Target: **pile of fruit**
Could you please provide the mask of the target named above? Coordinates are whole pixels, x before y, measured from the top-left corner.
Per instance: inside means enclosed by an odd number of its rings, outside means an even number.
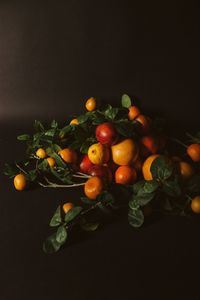
[[[114,107],[110,105],[98,108],[97,101],[92,97],[85,102],[86,112],[70,121],[65,127],[61,128],[55,120],[52,121],[50,128],[46,129],[41,122],[35,120],[34,127],[35,132],[33,135],[25,134],[18,136],[18,140],[27,142],[26,160],[12,164],[6,164],[5,174],[14,179],[14,187],[20,191],[27,189],[30,185],[34,186],[38,185],[45,188],[64,188],[83,187],[82,194],[78,205],[73,201],[60,204],[53,215],[49,225],[56,230],[44,241],[43,250],[48,253],[57,252],[66,241],[73,228],[79,226],[82,230],[93,231],[97,229],[102,219],[102,213],[110,217],[119,211],[127,212],[129,224],[135,227],[140,227],[153,212],[182,215],[190,215],[194,213],[200,214],[200,132],[193,136],[187,133],[188,141],[187,145],[177,139],[167,136],[161,119],[153,119],[143,114],[137,106],[131,103],[130,96],[123,94],[120,107]],[[181,150],[174,143],[181,144]]]

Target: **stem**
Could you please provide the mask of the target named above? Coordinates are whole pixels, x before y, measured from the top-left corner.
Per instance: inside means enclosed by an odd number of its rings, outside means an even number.
[[[53,183],[46,185],[40,182],[38,182],[39,185],[46,188],[65,188],[70,187],[68,188],[72,187],[76,187],[85,185],[85,183],[70,184],[66,185],[61,185]]]
[[[170,138],[171,140],[179,144],[185,148],[187,148],[187,145],[182,142],[179,140],[175,138]]]
[[[20,169],[23,173],[28,174],[27,172],[16,163],[14,164],[16,165],[18,169]]]
[[[83,176],[83,175],[74,174],[71,176],[79,178],[90,178],[92,176],[86,175]]]

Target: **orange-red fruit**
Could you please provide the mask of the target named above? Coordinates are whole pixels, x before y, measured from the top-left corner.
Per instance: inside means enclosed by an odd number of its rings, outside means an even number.
[[[63,210],[65,213],[65,214],[71,209],[74,207],[73,203],[69,202],[67,202],[63,204]]]
[[[92,111],[96,109],[96,102],[95,98],[91,97],[86,101],[86,102],[85,106],[88,111]]]
[[[19,174],[15,176],[14,179],[14,185],[16,190],[21,191],[25,189],[27,185],[27,181],[25,176],[23,174]]]
[[[143,133],[147,133],[149,130],[150,124],[150,120],[145,115],[141,114],[134,119],[141,124],[141,132]]]
[[[45,160],[47,160],[48,164],[50,167],[54,167],[56,163],[54,158],[53,157],[49,157]]]
[[[95,200],[100,193],[102,192],[103,188],[103,180],[100,178],[96,176],[94,177],[92,177],[87,180],[84,186],[84,192],[87,197],[92,200]]]
[[[115,182],[121,184],[128,185],[126,184],[131,184],[135,182],[137,178],[137,174],[134,168],[133,168],[129,166],[119,166],[115,173]]]
[[[80,165],[80,171],[84,173],[88,174],[89,170],[93,165],[93,164],[90,160],[87,154],[85,154],[82,159]]]
[[[187,153],[194,162],[199,162],[200,160],[200,144],[195,143],[197,144],[192,144],[187,147]]]
[[[144,162],[142,167],[142,171],[144,179],[147,180],[152,180],[153,178],[151,171],[151,166],[155,159],[161,156],[162,155],[156,154],[149,156]]]
[[[36,156],[42,159],[44,159],[46,156],[46,152],[43,148],[39,148],[36,152]]]
[[[194,170],[191,164],[188,163],[184,161],[180,161],[182,162],[178,162],[178,166],[179,170],[180,173],[182,178],[184,179],[188,179],[194,174]]]
[[[70,125],[78,125],[79,123],[77,118],[75,118],[71,120]]]
[[[77,160],[78,159],[77,154],[75,150],[68,148],[66,148],[61,150],[58,153],[61,157],[66,163],[75,163]]]
[[[112,180],[112,173],[108,166],[104,165],[94,165],[89,169],[88,174],[92,176],[96,176],[106,180],[106,181],[111,182]]]
[[[117,132],[114,126],[111,122],[104,122],[96,127],[96,132],[95,130],[96,138],[101,144],[105,145],[110,146],[116,143],[118,136]]]
[[[128,116],[129,120],[133,120],[137,117],[139,116],[140,112],[139,108],[136,106],[130,106],[129,109]]]
[[[140,144],[142,147],[142,151],[144,151],[146,152],[142,154],[145,156],[150,154],[156,154],[158,150],[158,145],[157,141],[155,137],[151,135],[147,135],[143,136],[140,140]]]
[[[195,197],[194,197],[191,202],[191,208],[194,213],[196,213],[200,214],[200,195],[199,195]]]

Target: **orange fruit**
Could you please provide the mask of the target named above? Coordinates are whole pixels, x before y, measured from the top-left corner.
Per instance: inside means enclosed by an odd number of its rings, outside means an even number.
[[[144,133],[148,132],[150,126],[150,122],[149,118],[142,114],[141,114],[134,119],[141,124],[141,131]]]
[[[63,204],[63,210],[65,213],[65,214],[71,209],[74,207],[73,203],[69,202],[67,202]]]
[[[195,143],[197,144],[192,144],[187,147],[187,153],[194,162],[199,162],[200,160],[200,144]]]
[[[139,108],[136,106],[130,106],[129,109],[128,116],[129,120],[134,120],[138,115],[139,117],[140,112]]]
[[[144,179],[147,180],[152,180],[153,178],[151,172],[151,166],[153,162],[156,158],[162,156],[158,154],[156,154],[149,156],[144,162],[142,167],[142,171]]]
[[[136,181],[137,177],[137,173],[136,173],[135,169],[129,166],[119,166],[115,173],[115,182],[121,184],[131,184]]]
[[[78,159],[77,154],[75,151],[75,150],[69,148],[65,148],[61,150],[58,153],[61,157],[66,163],[75,163],[77,160]]]
[[[137,159],[139,153],[137,144],[134,140],[130,139],[125,139],[119,143],[112,146],[111,148],[112,154],[112,158],[115,164],[120,165],[129,165],[129,164]]]
[[[155,137],[151,135],[147,135],[143,136],[140,140],[140,144],[142,147],[141,151],[145,154],[144,156],[146,156],[147,152],[149,154],[156,154],[158,150],[158,145],[157,141]]]
[[[54,167],[56,163],[54,158],[53,157],[49,157],[45,160],[47,160],[48,164],[50,167]]]
[[[79,119],[75,118],[71,120],[70,125],[78,125],[79,123],[78,124],[78,120]]]
[[[85,106],[88,111],[92,111],[96,109],[96,102],[95,98],[91,97],[86,101],[86,102]]]
[[[194,174],[194,170],[192,166],[190,166],[192,165],[184,161],[180,161],[179,163],[178,161],[178,168],[182,178],[184,179],[188,179]]]
[[[24,175],[20,173],[21,174],[16,175],[14,178],[14,185],[16,190],[21,191],[25,189],[27,185],[27,181],[25,176]]]
[[[84,192],[87,197],[92,200],[95,200],[100,193],[102,192],[103,188],[103,183],[102,179],[96,176],[89,178],[86,182],[84,186]]]
[[[104,163],[108,162],[108,161],[110,157],[110,152],[108,148],[100,143],[96,143],[92,145],[91,145],[88,150],[88,155],[89,159],[93,164],[102,165]]]
[[[44,159],[47,155],[46,156],[46,152],[43,148],[39,148],[36,152],[36,156],[42,159]]]
[[[198,213],[199,215],[200,211],[200,195],[195,197],[194,197],[191,202],[191,208],[194,213]]]

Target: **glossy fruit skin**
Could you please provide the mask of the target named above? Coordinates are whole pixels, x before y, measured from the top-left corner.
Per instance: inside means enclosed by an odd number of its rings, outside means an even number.
[[[71,120],[70,125],[78,125],[79,123],[77,118],[75,118]]]
[[[21,191],[25,189],[27,185],[27,181],[25,176],[23,174],[19,174],[15,176],[14,179],[14,185],[16,190]]]
[[[76,163],[77,159],[78,159],[77,154],[75,151],[75,150],[69,148],[65,148],[61,150],[58,153],[65,162],[70,164],[72,163]]]
[[[194,170],[192,166],[190,166],[192,165],[184,161],[180,161],[182,162],[178,162],[178,169],[182,178],[182,179],[186,180],[190,178],[194,173]]]
[[[145,134],[148,133],[150,126],[150,122],[149,120],[145,115],[141,114],[139,116],[134,119],[139,122],[141,125],[141,130],[140,128],[141,133]]]
[[[140,144],[142,148],[143,151],[146,151],[145,155],[143,155],[144,157],[149,155],[152,154],[156,154],[158,151],[158,145],[157,141],[155,137],[151,135],[147,135],[143,136],[140,140]]]
[[[142,167],[142,171],[144,179],[147,180],[152,180],[153,178],[150,170],[151,168],[151,166],[153,162],[156,158],[160,157],[162,155],[156,154],[149,156],[144,162]]]
[[[46,152],[43,148],[39,148],[36,152],[36,156],[42,159],[43,159],[47,156]]]
[[[136,181],[137,177],[137,173],[136,173],[135,169],[129,166],[119,166],[115,173],[115,182],[119,184],[122,184],[127,185],[132,184]]]
[[[80,171],[86,174],[88,174],[89,170],[93,165],[94,167],[94,165],[90,160],[87,154],[85,154],[82,159],[80,165]]]
[[[100,143],[96,143],[92,145],[91,145],[88,150],[88,156],[90,160],[93,164],[101,165],[109,161],[110,155],[109,149],[105,146]]]
[[[63,210],[65,214],[74,207],[73,203],[69,202],[67,202],[63,204]]]
[[[129,120],[133,120],[140,115],[140,111],[138,107],[136,106],[130,106],[129,109],[128,116]]]
[[[113,124],[109,122],[106,122],[101,124],[96,127],[96,138],[101,144],[105,145],[110,146],[116,143],[118,136],[117,132]]]
[[[97,105],[96,102],[95,98],[91,97],[86,101],[86,102],[85,106],[88,111],[92,111],[95,110]]]
[[[89,178],[86,182],[84,186],[84,192],[87,197],[92,200],[95,200],[100,193],[102,192],[103,188],[103,183],[102,179],[96,176]]]
[[[112,146],[111,149],[113,162],[118,165],[128,165],[132,163],[133,161],[137,159],[138,155],[138,147],[136,143],[131,139],[125,139],[119,143]]]
[[[48,164],[50,167],[54,167],[56,163],[54,158],[53,157],[49,157],[45,160],[47,160]]]
[[[109,182],[113,181],[112,180],[112,173],[110,169],[109,170],[108,166],[100,165],[93,165],[89,170],[88,174],[92,176],[96,176],[101,178]]]
[[[187,147],[187,153],[194,162],[199,162],[200,160],[200,144],[195,143],[197,144],[192,144]]]
[[[197,195],[199,196],[194,197],[191,202],[191,208],[194,213],[200,214],[200,195]]]

